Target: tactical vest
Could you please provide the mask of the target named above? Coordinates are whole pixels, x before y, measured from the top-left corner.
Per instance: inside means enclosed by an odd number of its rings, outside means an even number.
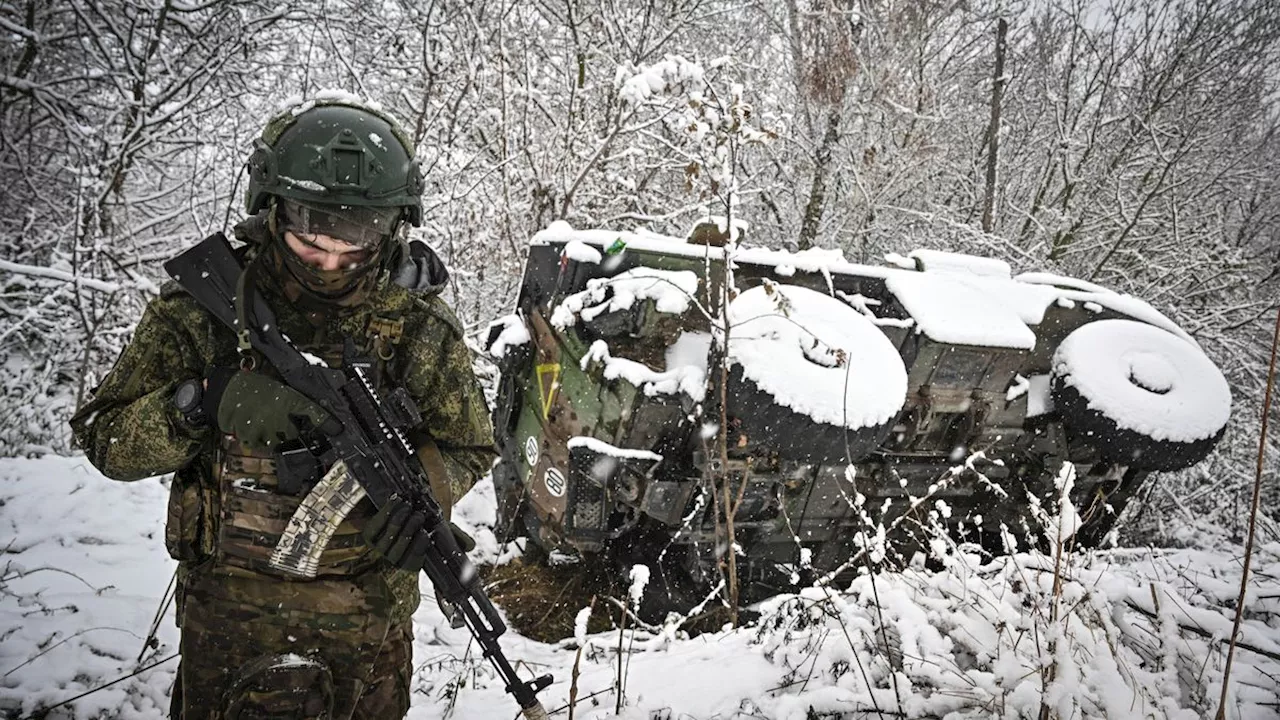
[[[216,565],[235,567],[271,576],[290,577],[269,566],[268,561],[290,519],[311,488],[303,487],[292,493],[282,491],[277,477],[274,456],[271,451],[256,451],[245,447],[232,436],[222,435],[220,439],[212,481],[219,499],[215,529],[210,535]],[[342,522],[320,557],[317,577],[347,577],[370,570],[378,561],[353,522],[349,519]],[[377,385],[385,387],[390,363],[395,358],[395,346],[399,343],[404,321],[374,315],[369,321],[363,346],[356,349],[373,360],[373,376]],[[306,348],[331,367],[340,366],[344,354],[341,341]],[[372,508],[362,503],[352,514],[367,513]]]

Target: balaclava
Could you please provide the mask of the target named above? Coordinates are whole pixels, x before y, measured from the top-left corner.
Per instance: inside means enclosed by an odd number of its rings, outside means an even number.
[[[376,282],[379,268],[388,252],[392,237],[400,225],[401,208],[384,208],[309,204],[287,199],[278,199],[274,215],[268,219],[275,226],[270,233],[272,237],[267,259],[270,267],[275,270],[291,299],[301,301],[312,310],[322,310],[334,307],[350,307],[363,301]],[[303,261],[287,244],[284,238],[285,231],[293,233],[303,244],[309,244],[316,234],[325,235],[363,249],[347,266],[331,270],[316,268]]]

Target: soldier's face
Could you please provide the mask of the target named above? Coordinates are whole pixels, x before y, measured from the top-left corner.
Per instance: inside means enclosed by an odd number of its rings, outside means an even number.
[[[369,250],[346,242],[328,235],[313,233],[301,235],[286,229],[284,236],[286,243],[292,252],[304,263],[318,270],[331,271],[342,269],[353,269],[361,266],[368,261],[371,255]]]

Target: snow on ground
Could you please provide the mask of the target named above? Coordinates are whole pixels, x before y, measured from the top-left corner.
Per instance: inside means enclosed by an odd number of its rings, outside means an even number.
[[[1224,549],[1118,550],[1071,559],[1055,601],[1053,558],[1034,554],[986,562],[960,551],[941,552],[939,567],[861,577],[845,590],[813,588],[766,602],[755,625],[687,638],[674,626],[639,629],[624,640],[625,718],[742,718],[891,717],[936,718],[1039,717],[1042,700],[1055,718],[1193,718],[1213,715],[1216,705],[1241,568],[1238,546]],[[0,542],[5,558],[0,583],[0,716],[23,717],[132,672],[173,568],[161,546],[166,489],[157,479],[128,484],[106,481],[81,458],[47,457],[39,459],[0,459]],[[418,612],[412,719],[515,717],[515,709],[462,630],[451,629],[431,601]],[[1280,718],[1280,542],[1259,549],[1234,667],[1228,718]],[[51,718],[162,718],[176,662],[170,661],[50,713]],[[619,638],[616,631],[584,636],[576,718],[614,718]],[[541,695],[552,716],[563,718],[578,642],[571,638],[553,646],[507,634],[503,646],[524,674],[552,672],[557,682]],[[462,500],[454,519],[478,535],[478,560],[512,555],[488,531],[494,517],[493,489],[486,480]],[[170,656],[178,641],[171,608],[160,621],[156,647],[146,650],[142,667]]]

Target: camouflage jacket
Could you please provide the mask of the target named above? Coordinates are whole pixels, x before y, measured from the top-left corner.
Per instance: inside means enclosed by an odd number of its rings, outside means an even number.
[[[71,419],[75,439],[93,464],[109,478],[130,481],[175,471],[166,526],[166,546],[185,571],[214,563],[223,500],[216,477],[225,458],[226,440],[212,428],[191,426],[172,403],[173,392],[183,380],[204,377],[209,367],[238,365],[235,336],[174,283],[168,283],[146,309],[132,339],[90,401]],[[438,294],[446,276],[443,267],[424,245],[416,245],[411,253],[402,245],[396,274],[385,273],[365,302],[338,315],[309,314],[284,299],[282,289],[272,281],[263,281],[261,290],[276,312],[279,326],[300,348],[335,363],[344,338],[354,338],[360,351],[385,358],[378,365],[383,384],[403,385],[421,408],[423,423],[409,436],[438,446],[448,480],[447,492],[458,499],[489,467],[494,456],[492,429],[458,320]],[[396,619],[406,619],[417,605],[417,578],[380,562],[373,568],[389,582]],[[232,567],[227,572],[251,575]]]

